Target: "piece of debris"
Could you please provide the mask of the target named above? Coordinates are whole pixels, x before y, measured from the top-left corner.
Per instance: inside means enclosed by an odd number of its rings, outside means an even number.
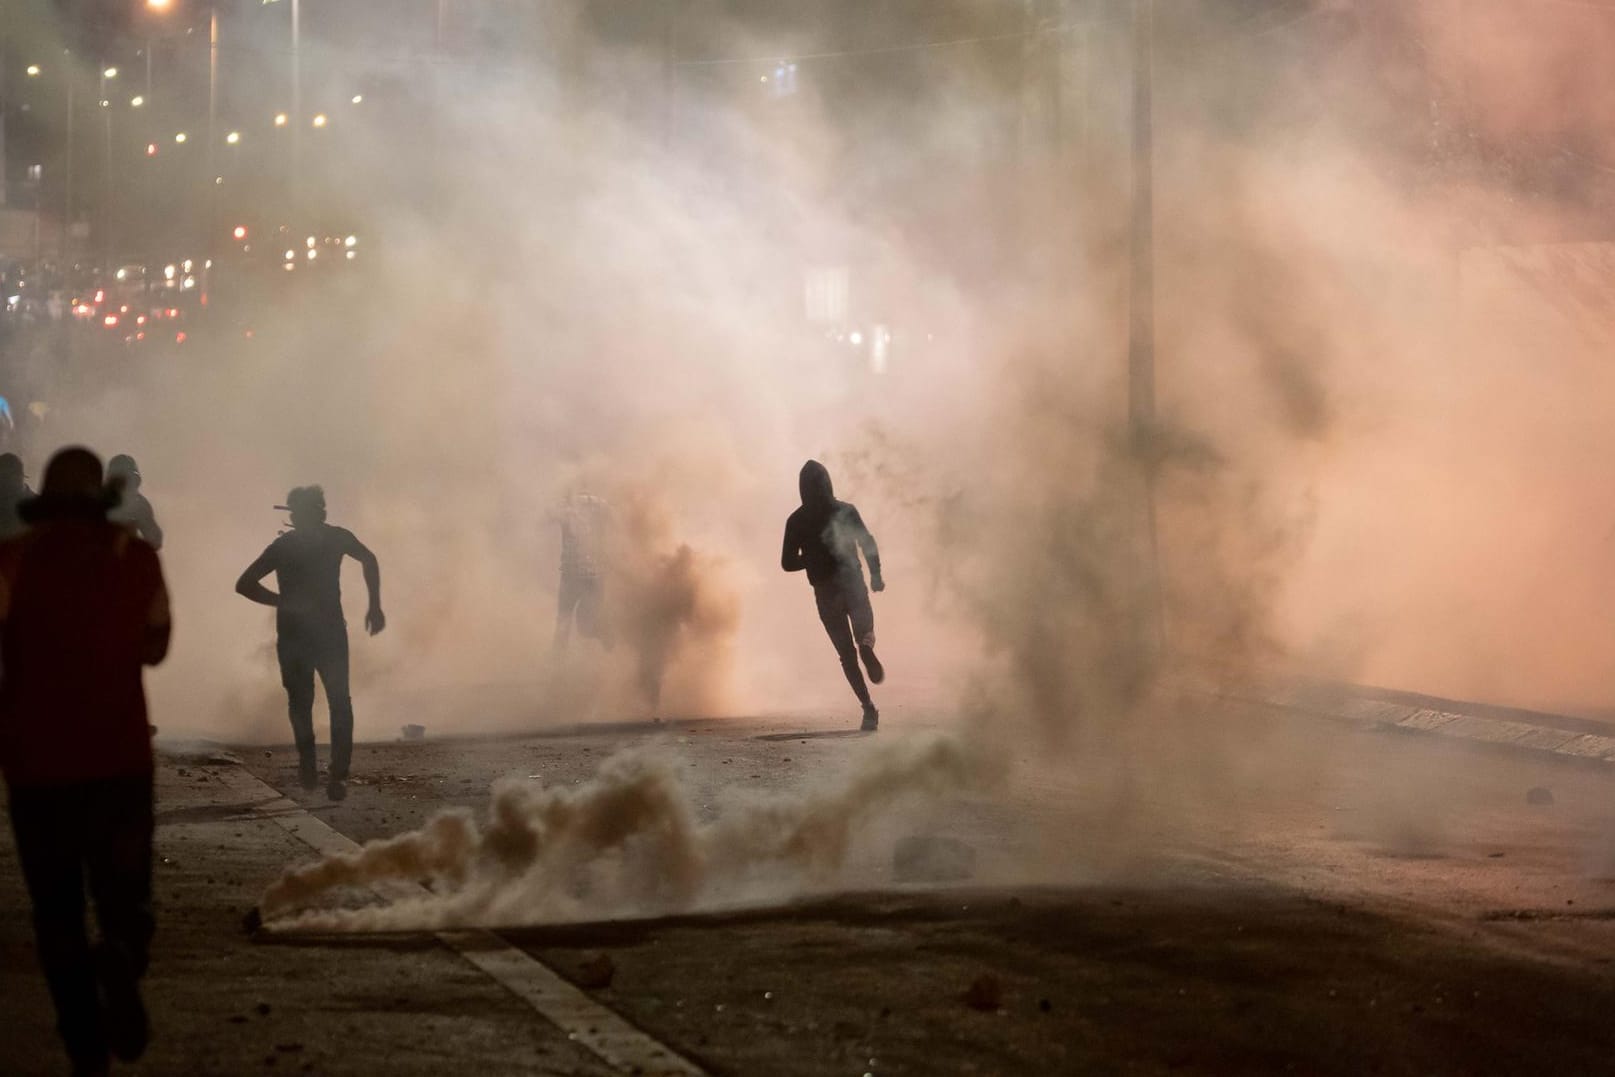
[[[1554,795],[1550,789],[1541,786],[1531,788],[1526,795],[1526,802],[1531,805],[1552,805],[1555,801]]]
[[[970,879],[975,874],[976,856],[974,848],[959,839],[926,835],[912,835],[898,840],[893,853],[893,871],[897,880],[903,882],[946,882]]]
[[[266,1002],[258,1002],[254,1008],[255,1012],[260,1016],[267,1016],[271,1011],[271,1006]]]
[[[576,980],[578,986],[587,990],[598,990],[608,988],[612,985],[616,970],[614,962],[608,954],[600,953],[588,957],[578,966]]]
[[[970,1007],[979,1011],[990,1012],[998,1010],[1002,1003],[1002,984],[994,974],[986,973],[977,977],[970,985],[963,995],[963,1001]]]
[[[425,732],[425,726],[418,724],[407,724],[401,727],[403,739],[408,740],[419,740],[424,738]]]

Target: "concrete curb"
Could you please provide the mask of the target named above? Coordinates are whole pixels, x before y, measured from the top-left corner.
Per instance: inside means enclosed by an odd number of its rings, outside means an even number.
[[[1415,735],[1435,736],[1586,763],[1615,764],[1615,727],[1587,719],[1536,712],[1516,711],[1418,696],[1429,706],[1394,698],[1398,694],[1354,687],[1310,684],[1254,686],[1244,691],[1224,691],[1217,693],[1221,698],[1304,713],[1361,727]]]

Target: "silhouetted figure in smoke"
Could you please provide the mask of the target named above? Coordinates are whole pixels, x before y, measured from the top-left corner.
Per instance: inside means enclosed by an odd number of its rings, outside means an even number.
[[[121,498],[108,514],[109,519],[128,527],[159,551],[163,546],[163,533],[155,518],[154,511],[148,499],[140,492],[142,477],[134,458],[126,454],[118,454],[107,463],[107,476],[109,483],[121,483]]]
[[[22,460],[14,453],[0,454],[0,541],[21,534],[25,527],[19,513],[20,504],[33,495],[26,482]]]
[[[566,652],[574,622],[579,635],[609,645],[602,605],[602,568],[604,533],[607,523],[607,508],[603,499],[587,493],[572,493],[555,514],[561,533],[560,578],[554,648],[558,654]]]
[[[151,903],[154,761],[141,670],[164,659],[170,636],[168,597],[155,549],[105,517],[117,493],[103,486],[100,460],[85,449],[65,449],[49,461],[41,495],[21,504],[28,531],[0,545],[0,753],[21,869],[31,898],[38,955],[57,1011],[58,1029],[78,1074],[107,1073],[108,1052],[125,1061],[140,1057],[149,1039],[149,1026],[137,983],[145,972],[154,925]],[[86,934],[86,884],[94,900],[101,941],[92,949]]]
[[[786,572],[805,570],[814,590],[818,613],[839,657],[845,676],[863,707],[862,730],[873,731],[878,727],[878,712],[872,702],[859,665],[860,654],[871,682],[880,684],[885,672],[874,652],[874,617],[858,554],[861,549],[870,571],[870,585],[876,593],[884,590],[877,545],[854,505],[835,499],[828,470],[817,460],[808,460],[798,474],[802,506],[791,514],[786,523],[781,564]]]
[[[381,606],[378,558],[348,530],[327,524],[324,492],[319,486],[293,488],[280,510],[291,512],[292,530],[281,535],[243,572],[236,585],[237,592],[253,601],[276,608],[277,652],[300,764],[300,781],[306,790],[318,785],[313,721],[314,677],[318,672],[330,711],[331,755],[327,793],[331,799],[343,799],[350,768],[354,719],[349,686],[349,656],[347,630],[341,602],[340,573],[343,557],[353,557],[362,567],[369,598],[364,626],[372,637],[384,629],[385,619]],[[269,590],[260,581],[271,572],[277,573],[279,593]]]

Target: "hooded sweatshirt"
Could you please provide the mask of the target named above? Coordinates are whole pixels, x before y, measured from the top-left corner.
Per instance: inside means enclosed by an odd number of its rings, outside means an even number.
[[[835,499],[830,476],[826,468],[816,460],[808,460],[799,473],[799,489],[802,505],[789,516],[786,523],[781,565],[787,573],[805,569],[812,586],[865,584],[857,552],[861,549],[873,577],[881,574],[878,547],[853,504]]]

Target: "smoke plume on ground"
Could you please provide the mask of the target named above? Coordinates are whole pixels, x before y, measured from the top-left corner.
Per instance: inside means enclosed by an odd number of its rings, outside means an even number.
[[[509,779],[497,785],[484,822],[464,810],[446,811],[418,830],[369,844],[361,850],[289,870],[267,890],[260,904],[265,917],[284,930],[394,930],[476,925],[498,926],[671,913],[714,902],[725,904],[833,884],[860,832],[874,820],[917,803],[984,788],[994,777],[979,751],[954,738],[930,735],[881,744],[840,780],[794,795],[731,802],[713,818],[703,818],[687,791],[673,752],[657,748],[627,750],[607,759],[593,779],[577,787]],[[343,888],[429,880],[432,894],[365,908],[320,909],[319,902]]]

